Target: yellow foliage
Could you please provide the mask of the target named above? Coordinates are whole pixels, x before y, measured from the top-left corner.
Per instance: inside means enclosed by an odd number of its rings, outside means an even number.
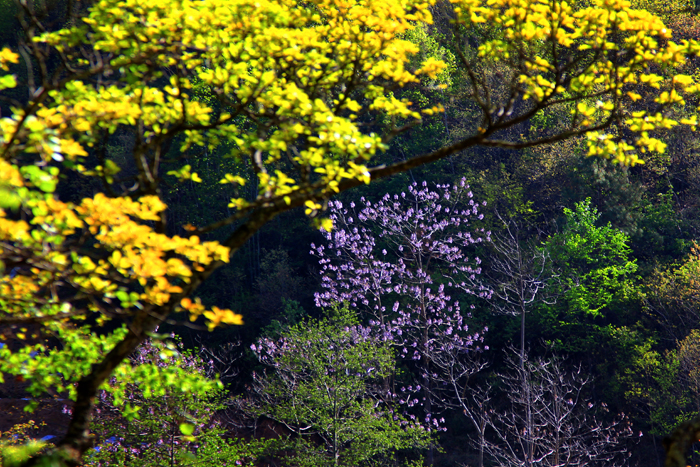
[[[635,9],[626,0],[594,0],[590,6],[581,8],[563,1],[537,0],[451,0],[457,14],[456,22],[467,28],[478,28],[480,23],[499,24],[498,32],[478,46],[478,57],[509,64],[524,87],[523,99],[533,99],[538,106],[560,98],[578,96],[579,102],[573,112],[572,127],[584,133],[616,115],[625,114],[625,97],[635,101],[642,99],[641,89],[652,95],[655,102],[665,107],[684,107],[687,95],[698,95],[700,88],[689,75],[664,76],[649,71],[660,67],[677,67],[686,63],[686,57],[700,54],[700,46],[697,42],[684,40],[680,44],[672,41],[672,32],[659,17],[643,9]],[[695,125],[694,120],[684,119],[677,122],[644,113],[626,121],[627,127],[616,130],[630,130],[638,135],[633,145],[620,142],[611,135],[603,134],[599,129],[588,135],[589,154],[609,158],[624,164],[641,163],[637,153],[663,152],[666,145],[649,135],[650,131],[670,128],[678,124]],[[571,59],[575,53],[588,64],[580,70],[569,69],[556,58],[567,56]],[[591,108],[588,96],[609,96],[602,104]]]
[[[411,56],[419,52],[406,33],[431,22],[430,3],[417,0],[316,0],[302,4],[291,0],[99,0],[80,24],[33,38],[60,51],[81,74],[50,91],[29,112],[0,119],[4,155],[0,162],[0,187],[18,192],[6,205],[20,204],[29,215],[28,222],[0,217],[0,239],[6,252],[35,256],[40,284],[57,280],[60,269],[73,271],[61,280],[110,300],[137,284],[139,305],[166,306],[173,297],[179,302],[196,275],[227,261],[232,250],[218,243],[201,241],[194,226],[189,237],[165,235],[166,206],[158,195],[161,142],[179,133],[180,152],[227,142],[237,163],[256,173],[257,195],[253,200],[233,194],[228,205],[235,213],[221,225],[228,225],[256,211],[305,205],[307,214],[315,216],[323,209],[323,200],[340,191],[347,181],[369,183],[372,175],[366,164],[387,146],[380,135],[363,131],[357,115],[371,111],[406,124],[443,111],[440,104],[423,109],[390,91],[443,73],[447,65],[431,55],[411,68]],[[638,154],[665,151],[665,144],[652,133],[679,125],[698,125],[694,115],[675,121],[662,111],[626,112],[623,102],[640,100],[651,91],[659,107],[684,107],[688,94],[700,95],[700,88],[691,75],[662,76],[649,70],[684,64],[688,55],[700,54],[700,45],[693,41],[673,42],[671,32],[660,18],[623,0],[596,0],[584,7],[557,0],[452,0],[456,23],[467,30],[493,24],[490,39],[482,41],[466,60],[503,64],[512,69],[522,97],[538,107],[558,98],[573,100],[571,128],[587,135],[588,153],[632,165],[642,162]],[[58,162],[112,186],[122,167],[110,159],[83,165],[96,151],[101,137],[115,133],[120,126],[138,129],[138,143],[133,152],[141,195],[98,193],[73,204],[60,201],[52,194],[59,177],[47,167]],[[616,115],[636,137],[624,142],[596,125]],[[565,72],[551,50],[583,56],[585,68]],[[98,67],[86,64],[81,51],[87,45],[113,58]],[[180,181],[208,182],[187,164],[167,173]],[[227,174],[217,182],[241,188],[250,179],[246,172]],[[90,239],[94,254],[88,255],[69,244],[68,237]],[[5,48],[0,53],[0,67],[19,61],[17,54]],[[225,314],[211,311],[210,324],[235,321]],[[23,172],[18,167],[31,154],[37,167]],[[485,126],[477,134],[486,141],[491,130]],[[329,230],[333,224],[323,218],[318,226]],[[205,314],[195,303],[190,316]],[[248,131],[253,121],[265,130]],[[92,85],[96,76],[105,81],[99,86]],[[158,64],[154,73],[145,63]]]
[[[8,63],[15,64],[19,62],[19,55],[8,48],[5,47],[0,50],[0,69],[7,71],[9,68]]]
[[[220,309],[217,307],[213,307],[211,311],[204,311],[203,314],[208,321],[207,325],[210,331],[222,323],[236,325],[242,325],[243,323],[242,315],[233,313],[230,309]]]

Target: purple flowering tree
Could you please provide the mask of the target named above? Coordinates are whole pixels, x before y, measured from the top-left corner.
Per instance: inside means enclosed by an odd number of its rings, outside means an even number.
[[[457,186],[438,185],[432,190],[425,184],[412,184],[406,192],[393,195],[387,194],[375,204],[364,198],[345,207],[340,201],[329,202],[330,216],[334,223],[333,231],[325,233],[326,245],[312,245],[311,253],[320,259],[323,291],[316,294],[317,306],[327,306],[344,301],[361,311],[383,338],[399,348],[400,356],[412,363],[416,371],[416,382],[403,390],[408,394],[417,391],[421,394],[425,423],[440,429],[440,422],[433,414],[436,388],[432,383],[440,378],[437,373],[445,371],[443,354],[450,353],[463,369],[469,367],[475,371],[479,366],[468,366],[478,352],[483,333],[472,333],[466,321],[470,314],[463,312],[453,294],[461,292],[486,297],[490,293],[485,287],[469,288],[481,270],[479,257],[474,254],[476,244],[489,240],[489,232],[473,227],[471,223],[484,217],[463,179]],[[410,406],[418,400],[411,396],[404,399]]]

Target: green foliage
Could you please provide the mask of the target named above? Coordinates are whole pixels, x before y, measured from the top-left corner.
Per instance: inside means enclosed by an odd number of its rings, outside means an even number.
[[[441,44],[444,40],[444,36],[439,32],[434,30],[430,31],[428,25],[422,24],[407,31],[402,35],[404,39],[418,46],[419,52],[411,57],[410,64],[411,68],[419,68],[422,63],[431,58],[443,62],[446,66],[433,78],[424,78],[428,85],[442,85],[448,88],[452,83],[452,75],[457,71],[457,59],[454,53]]]
[[[600,215],[588,200],[575,204],[575,209],[564,209],[566,222],[561,232],[551,237],[544,246],[552,261],[554,270],[559,282],[555,287],[556,304],[539,306],[533,313],[535,324],[544,339],[557,349],[569,352],[584,352],[592,356],[601,350],[601,343],[620,345],[625,342],[631,345],[635,338],[626,325],[624,313],[626,306],[639,295],[634,282],[637,266],[635,260],[630,258],[631,251],[627,244],[630,237],[609,225],[597,226]]]
[[[656,436],[667,436],[677,424],[688,419],[688,417],[679,416],[678,410],[688,402],[684,400],[683,389],[678,385],[679,363],[678,356],[676,351],[659,352],[651,349],[649,344],[638,349],[638,354],[625,371],[624,378],[628,385],[625,395],[630,401],[638,406],[640,410],[647,415],[647,421],[650,432]]]
[[[108,337],[94,335],[87,328],[75,329],[49,323],[46,328],[63,341],[61,348],[53,348],[42,342],[27,345],[13,353],[8,345],[0,348],[0,382],[4,374],[21,375],[30,383],[27,389],[30,394],[37,396],[44,394],[47,390],[52,388],[59,392],[68,391],[69,398],[74,399],[76,395],[75,383],[85,374],[90,371],[92,365],[106,354],[114,344],[127,332],[125,328],[118,329]],[[14,337],[21,340],[38,337],[28,332],[27,328],[20,328],[10,335],[4,334],[5,338]]]
[[[569,170],[573,185],[566,194],[572,201],[590,197],[593,203],[599,210],[600,215],[599,224],[610,223],[614,227],[631,236],[638,236],[640,232],[639,223],[643,216],[642,212],[643,200],[645,189],[641,184],[632,183],[632,175],[629,169],[602,159],[587,158],[587,159],[571,160]],[[645,170],[650,169],[645,164]]]
[[[33,396],[40,396],[52,387],[58,392],[67,391],[69,399],[76,400],[76,383],[83,377],[90,372],[94,363],[105,356],[117,341],[127,332],[125,327],[119,328],[106,337],[92,333],[88,328],[70,328],[50,323],[46,326],[60,338],[63,344],[60,348],[48,346],[43,340],[36,344],[28,345],[13,353],[7,345],[0,348],[0,382],[3,374],[24,375],[30,383],[27,389]],[[124,408],[130,417],[138,411],[138,405],[134,405],[135,399],[127,397],[131,387],[137,385],[146,397],[157,396],[164,396],[168,391],[199,392],[205,393],[217,390],[220,386],[219,382],[207,379],[199,372],[191,372],[181,365],[182,357],[173,344],[156,340],[149,346],[154,352],[148,360],[129,360],[122,363],[113,373],[114,378],[101,388],[109,393],[115,406]],[[20,339],[25,339],[27,334],[18,332],[13,335]]]
[[[670,191],[665,193],[659,193],[650,199],[645,199],[643,203],[643,219],[639,222],[641,232],[633,238],[635,245],[635,251],[639,251],[640,256],[662,258],[678,258],[686,251],[688,242],[685,222],[675,212],[674,192]]]
[[[213,420],[214,413],[220,406],[221,393],[220,384],[212,380],[209,384],[192,385],[192,381],[201,380],[207,381],[203,362],[188,352],[182,352],[181,345],[173,344],[169,348],[154,341],[147,341],[131,359],[133,373],[153,373],[153,379],[160,383],[137,377],[128,384],[123,384],[120,392],[102,392],[95,413],[95,432],[100,444],[88,457],[86,465],[99,466],[163,466],[188,465],[201,441],[196,437],[217,428]],[[129,411],[121,406],[126,403],[133,410]],[[169,381],[178,384],[162,384]]]
[[[216,467],[240,466],[245,467],[254,467],[260,465],[260,460],[272,455],[281,449],[281,443],[277,440],[261,440],[253,439],[248,441],[242,439],[228,438],[222,429],[210,429],[201,434],[197,439],[198,447],[195,454],[185,465],[189,466]]]
[[[515,175],[510,172],[505,163],[500,163],[486,171],[468,177],[467,181],[481,199],[485,200],[488,206],[500,214],[517,220],[532,220],[537,214],[533,207],[534,201],[530,198],[522,181]],[[487,220],[489,229],[496,232],[503,228],[502,222],[495,215]]]
[[[254,412],[280,422],[296,433],[288,439],[286,465],[315,467],[336,465],[359,466],[391,463],[400,450],[425,448],[431,440],[427,430],[396,412],[384,383],[394,369],[393,352],[387,344],[370,335],[369,330],[362,327],[353,313],[343,307],[322,320],[304,322],[285,329],[278,340],[262,339],[252,348],[263,363],[269,365],[270,374],[258,380],[260,400]]]
[[[631,251],[628,245],[629,237],[619,230],[615,229],[610,225],[596,226],[600,215],[588,199],[575,205],[575,210],[564,208],[566,222],[563,232],[550,238],[546,246],[555,264],[561,269],[564,297],[571,311],[590,315],[594,317],[603,316],[605,307],[609,306],[614,299],[630,292],[628,280],[637,270],[636,261],[629,258]]]
[[[647,308],[654,323],[661,331],[664,338],[671,341],[674,345],[685,338],[692,329],[697,329],[700,324],[700,272],[700,250],[697,244],[693,244],[689,255],[683,260],[667,266],[659,266],[648,275],[649,279],[646,284]]]
[[[625,373],[628,386],[625,396],[638,406],[641,411],[647,415],[647,422],[651,433],[660,436],[668,436],[678,424],[692,419],[700,413],[700,331],[692,330],[688,336],[679,343],[676,348],[662,352],[655,350],[648,345],[639,349],[638,357],[634,359]]]
[[[281,337],[284,331],[288,330],[290,326],[299,324],[308,314],[296,300],[287,300],[282,297],[282,301],[284,308],[281,314],[277,319],[273,319],[269,325],[264,328],[261,333],[261,336],[275,339]]]

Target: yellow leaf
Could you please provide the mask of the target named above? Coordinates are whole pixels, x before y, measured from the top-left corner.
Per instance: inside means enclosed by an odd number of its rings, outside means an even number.
[[[328,231],[326,232],[331,232],[334,226],[333,220],[329,218],[322,218],[320,221],[320,226],[319,228]]]
[[[9,48],[5,47],[0,52],[0,68],[4,70],[9,70],[8,63],[12,63],[15,64],[19,63],[19,54],[12,52]]]

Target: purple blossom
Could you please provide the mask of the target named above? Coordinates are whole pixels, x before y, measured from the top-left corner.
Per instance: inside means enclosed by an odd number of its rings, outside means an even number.
[[[429,189],[427,183],[413,183],[399,196],[386,195],[375,205],[363,198],[345,210],[339,202],[330,202],[330,216],[336,227],[332,232],[324,232],[328,248],[312,245],[312,254],[318,257],[321,270],[323,291],[316,294],[317,306],[328,306],[335,302],[346,301],[370,318],[376,331],[401,349],[400,357],[415,361],[420,370],[418,377],[425,391],[431,386],[432,367],[444,366],[450,352],[458,352],[464,359],[477,350],[474,344],[480,336],[468,334],[468,313],[462,313],[459,302],[452,298],[458,290],[478,296],[489,296],[488,290],[471,290],[465,286],[464,276],[472,278],[479,273],[481,260],[473,255],[473,245],[490,239],[490,233],[470,228],[473,220],[482,218],[468,185],[462,179],[458,186],[438,185],[435,190]],[[385,304],[388,300],[393,306],[388,314]],[[413,350],[410,356],[407,347]]]

